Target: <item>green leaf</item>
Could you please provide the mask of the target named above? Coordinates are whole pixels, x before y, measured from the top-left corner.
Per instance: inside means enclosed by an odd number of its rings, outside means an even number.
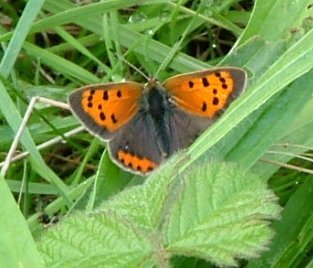
[[[0,194],[1,198],[0,211],[1,216],[0,219],[0,228],[2,231],[0,237],[0,243],[1,247],[0,254],[0,267],[43,267],[43,263],[37,250],[34,241],[28,228],[24,218],[16,204],[16,203],[3,177],[0,175]]]
[[[105,200],[119,192],[129,183],[130,179],[135,176],[130,173],[124,171],[116,165],[112,163],[107,150],[105,149],[99,162],[99,167],[97,173],[95,177],[92,191],[86,193],[85,197],[88,202],[86,205],[86,211],[92,210]],[[142,177],[140,177],[140,181],[142,181]]]
[[[65,75],[70,75],[76,79],[89,83],[95,83],[99,82],[99,79],[93,74],[89,72],[83,68],[63,58],[37,46],[35,46],[29,43],[25,42],[24,47],[28,54],[33,57],[36,58],[40,58],[43,64],[47,65],[48,66],[52,66],[56,70],[61,72]]]
[[[33,21],[40,10],[40,8],[44,1],[39,1],[33,0],[28,2],[11,39],[0,64],[0,76],[6,78],[12,70],[13,66],[20,51]],[[62,181],[43,161],[27,128],[26,128],[21,138],[21,142],[30,154],[30,157],[34,168],[45,178],[55,184],[55,185],[69,205],[72,203],[68,198],[67,193],[68,190],[66,186]],[[20,114],[8,93],[8,89],[1,80],[0,82],[0,110],[13,131],[15,134],[18,130],[22,121]]]
[[[301,0],[297,1],[291,0],[266,0],[268,1],[259,0],[254,2],[255,3],[251,18],[249,23],[243,34],[238,41],[238,45],[242,44],[255,35],[259,35],[267,40],[274,41],[281,39],[287,36],[288,31],[291,31],[292,28],[300,25],[305,14],[307,7],[311,1],[309,0]]]
[[[187,159],[177,156],[165,165],[169,167],[163,172],[162,168],[151,175],[143,185],[133,187],[117,195],[105,202],[95,211],[89,214],[77,213],[65,219],[57,226],[52,228],[44,234],[38,245],[47,266],[52,267],[134,267],[153,266],[164,267],[169,264],[170,259],[177,255],[183,255],[194,256],[209,260],[219,265],[236,265],[236,258],[251,258],[257,256],[260,252],[265,250],[273,234],[269,226],[269,220],[276,219],[281,209],[277,204],[275,195],[266,188],[266,184],[254,175],[246,173],[239,167],[233,164],[217,163],[198,166],[194,166],[189,172],[176,176],[177,166]]]
[[[35,20],[41,8],[44,3],[44,0],[30,0],[27,4],[20,19],[16,28],[13,34],[9,44],[1,61],[0,66],[0,72],[1,76],[6,77],[9,75],[16,60],[19,54],[25,40],[34,20]]]
[[[312,242],[313,233],[312,232],[313,189],[313,175],[307,177],[306,181],[290,199],[287,204],[283,212],[281,221],[275,223],[274,225],[277,235],[274,239],[270,251],[264,254],[261,258],[250,263],[249,268],[273,267],[277,268],[282,267],[300,267],[299,264],[305,256],[305,247]]]
[[[254,175],[245,173],[242,169],[231,164],[213,164],[204,168],[200,166],[194,169],[192,174],[186,174],[179,181],[177,196],[173,196],[173,202],[166,226],[166,236],[165,240],[168,245],[167,250],[174,254],[195,256],[209,260],[220,266],[236,265],[235,258],[251,258],[256,256],[265,249],[273,234],[265,222],[266,220],[276,218],[280,209],[275,202],[276,198],[271,191],[267,190],[264,182]]]
[[[313,81],[312,70],[301,77],[293,83],[284,91],[273,99],[273,101],[264,106],[260,110],[262,113],[254,124],[238,143],[234,149],[227,154],[227,160],[231,161],[235,161],[238,163],[243,163],[247,166],[254,164],[266,151],[266,150],[285,133],[284,129],[288,129],[289,124],[295,119],[303,108],[303,103],[304,105],[313,93],[312,85]]]

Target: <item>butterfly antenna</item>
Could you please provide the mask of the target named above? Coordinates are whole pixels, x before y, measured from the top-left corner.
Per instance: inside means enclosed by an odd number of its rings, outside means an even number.
[[[169,52],[163,61],[160,65],[153,77],[153,78],[157,78],[159,73],[166,68],[173,58],[175,56],[176,52],[173,48],[172,50],[171,48],[170,53]]]
[[[123,62],[127,64],[132,68],[138,73],[142,76],[148,81],[149,79],[149,77],[143,73],[140,69],[128,61],[120,55],[117,55],[119,59],[123,61]]]

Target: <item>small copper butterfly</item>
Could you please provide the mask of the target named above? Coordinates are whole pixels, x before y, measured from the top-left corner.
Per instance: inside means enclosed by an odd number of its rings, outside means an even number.
[[[108,142],[108,147],[111,157],[116,164],[128,171],[142,175],[146,175],[153,170],[166,158],[180,149],[186,148],[206,129],[219,117],[232,101],[242,93],[245,87],[247,79],[246,73],[243,69],[232,67],[221,67],[173,76],[161,84],[156,79],[150,79],[147,84],[143,85],[139,83],[130,81],[118,83],[97,84],[82,87],[71,93],[68,100],[72,111],[79,119],[89,132]]]

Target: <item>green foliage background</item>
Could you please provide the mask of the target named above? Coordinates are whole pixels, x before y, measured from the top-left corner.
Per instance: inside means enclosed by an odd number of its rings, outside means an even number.
[[[302,172],[278,171],[279,167],[273,163],[287,163],[297,154],[306,153],[313,145],[313,101],[312,97],[313,35],[312,0],[225,1],[118,1],[89,1],[84,5],[78,5],[66,0],[35,0],[11,2],[0,0],[1,12],[10,18],[9,24],[1,23],[0,102],[0,151],[6,153],[17,130],[31,96],[40,95],[63,101],[73,89],[85,84],[119,80],[123,78],[138,80],[142,79],[120,60],[116,55],[121,55],[150,74],[154,74],[169,54],[174,56],[168,67],[158,76],[162,80],[173,74],[207,68],[214,65],[233,65],[245,68],[249,74],[249,83],[247,93],[231,107],[218,123],[207,130],[187,151],[176,171],[180,174],[213,159],[236,162],[245,170],[256,174],[275,191],[284,210],[279,221],[274,222],[273,229],[276,234],[267,252],[257,259],[241,264],[245,267],[312,267],[313,235],[313,184],[312,175]],[[102,145],[85,133],[66,139],[71,149],[63,145],[39,152],[36,145],[79,125],[70,114],[65,114],[54,108],[39,105],[21,140],[21,149],[30,153],[29,158],[12,166],[5,178],[0,178],[0,245],[0,267],[17,267],[20,263],[26,267],[43,267],[42,261],[34,241],[43,233],[42,219],[47,216],[51,219],[67,214],[79,208],[91,211],[102,202],[125,188],[142,183],[142,179],[122,171],[112,164],[106,152],[102,153]],[[195,258],[176,257],[173,263],[175,267],[210,265]],[[16,197],[23,192],[19,210],[11,193]],[[303,162],[295,162],[309,173],[311,165]],[[170,174],[171,164],[162,169],[162,174]],[[205,50],[200,45],[203,38]]]

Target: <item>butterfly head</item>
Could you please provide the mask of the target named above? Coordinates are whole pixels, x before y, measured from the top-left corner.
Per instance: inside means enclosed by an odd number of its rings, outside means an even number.
[[[159,81],[154,77],[149,77],[147,81],[148,82],[144,84],[145,91],[150,91],[152,89],[161,89],[162,87]]]

